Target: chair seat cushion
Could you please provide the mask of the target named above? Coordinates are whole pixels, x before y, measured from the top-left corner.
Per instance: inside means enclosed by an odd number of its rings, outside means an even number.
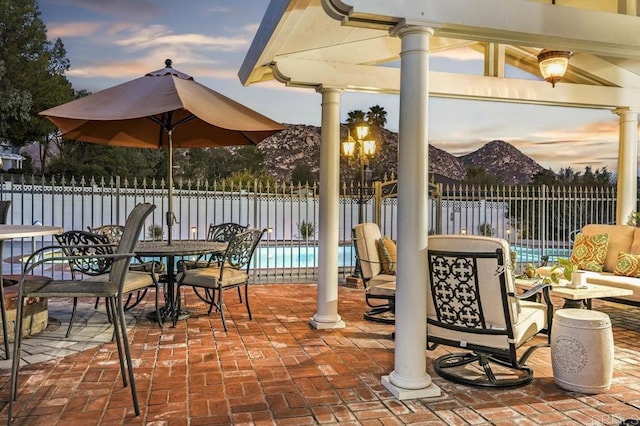
[[[547,312],[545,304],[531,301],[521,300],[519,301],[520,311],[518,315],[518,320],[514,326],[516,345],[518,347],[527,341],[537,333],[547,327]]]
[[[210,268],[189,269],[185,270],[181,281],[181,285],[188,285],[207,288],[212,288],[225,287],[246,283],[249,277],[245,272],[228,267],[224,269],[222,279],[220,279],[220,268],[216,267],[208,267]]]
[[[134,291],[143,289],[155,285],[154,281],[150,273],[135,271],[129,271],[126,275],[123,291],[124,294]],[[108,274],[102,274],[104,275],[92,276],[87,276],[83,278],[83,281],[97,283],[106,282],[110,279]]]
[[[370,280],[367,285],[366,293],[371,296],[380,296],[391,297],[395,296],[396,290],[396,275],[380,274]]]
[[[24,283],[24,293],[25,297],[32,297],[36,296],[45,297],[113,297],[117,295],[118,291],[118,284],[105,280],[99,282],[87,280],[51,280],[49,281],[32,281]]]

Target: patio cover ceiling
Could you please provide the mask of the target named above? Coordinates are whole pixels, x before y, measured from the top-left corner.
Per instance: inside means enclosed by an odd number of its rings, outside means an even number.
[[[484,53],[485,76],[429,71],[429,96],[599,108],[640,107],[640,20],[633,0],[557,0],[555,5],[549,1],[519,0],[327,0],[272,0],[239,72],[240,81],[246,85],[275,79],[291,86],[316,88],[320,86],[381,93],[399,93],[400,81],[399,59],[400,39],[388,33],[401,22],[432,27],[435,31],[429,45],[432,53],[466,47]],[[539,77],[536,54],[543,48],[569,50],[573,53],[567,74],[555,88],[541,80],[504,78],[504,65],[508,64]]]

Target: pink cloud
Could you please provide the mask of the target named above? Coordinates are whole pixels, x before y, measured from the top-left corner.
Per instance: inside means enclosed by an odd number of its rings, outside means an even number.
[[[74,22],[70,23],[48,23],[47,28],[47,34],[49,39],[52,40],[58,38],[86,37],[98,33],[105,26],[104,23],[98,22]]]

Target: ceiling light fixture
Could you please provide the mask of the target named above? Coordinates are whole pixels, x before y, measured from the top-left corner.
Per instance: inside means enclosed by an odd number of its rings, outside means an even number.
[[[543,78],[552,84],[552,87],[555,87],[555,84],[562,79],[567,69],[571,52],[567,51],[541,50],[537,57],[540,70]]]

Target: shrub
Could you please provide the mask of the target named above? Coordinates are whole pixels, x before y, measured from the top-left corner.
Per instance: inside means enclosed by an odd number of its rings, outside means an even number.
[[[304,220],[303,221],[297,224],[297,226],[299,234],[299,238],[306,240],[307,240],[314,237],[316,229],[315,230],[315,225],[313,222],[309,222]]]
[[[478,231],[480,235],[485,236],[493,236],[495,232],[494,228],[488,223],[483,223],[478,226]]]

